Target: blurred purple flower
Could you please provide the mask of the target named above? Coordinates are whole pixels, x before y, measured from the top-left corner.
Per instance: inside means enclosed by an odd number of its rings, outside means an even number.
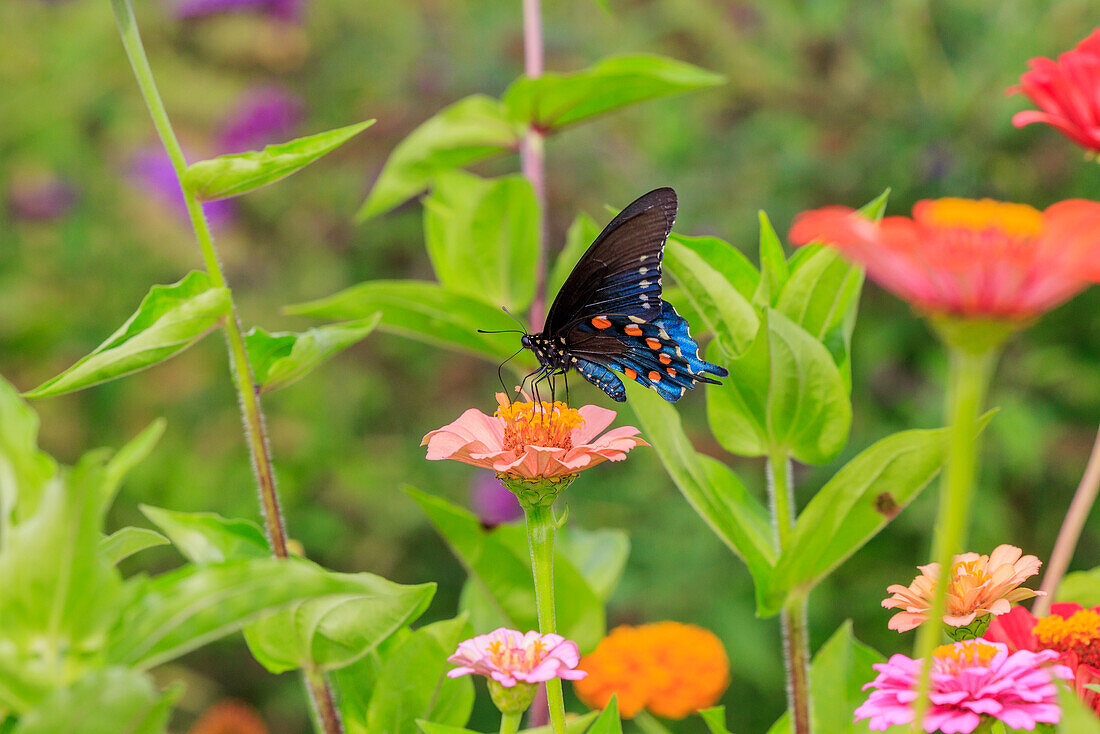
[[[493,472],[485,471],[479,471],[471,484],[471,501],[472,509],[484,525],[494,526],[523,517],[523,510],[514,494],[504,487]]]
[[[51,221],[63,217],[72,209],[77,197],[74,185],[50,173],[38,173],[24,176],[17,176],[12,182],[7,194],[7,201],[9,208],[16,218],[28,221]]]
[[[258,150],[269,144],[284,141],[291,138],[304,116],[304,104],[298,96],[277,86],[265,86],[246,91],[224,122],[220,140],[221,153],[238,153],[251,150]]]
[[[175,16],[182,19],[197,18],[227,13],[242,12],[257,12],[279,20],[296,22],[301,20],[304,0],[175,0]]]
[[[154,198],[169,206],[173,211],[186,221],[188,216],[181,188],[170,160],[165,152],[158,147],[150,147],[140,151],[133,156],[129,168],[130,179]],[[234,218],[234,207],[232,202],[228,200],[203,203],[203,209],[211,228],[217,229],[229,223]]]

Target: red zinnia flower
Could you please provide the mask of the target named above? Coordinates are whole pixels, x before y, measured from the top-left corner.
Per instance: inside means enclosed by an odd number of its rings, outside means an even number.
[[[987,639],[1007,644],[1010,650],[1054,650],[1060,654],[1058,662],[1067,666],[1073,674],[1073,684],[1078,697],[1100,715],[1100,693],[1087,686],[1100,684],[1100,606],[1087,609],[1076,603],[1053,603],[1050,616],[1037,619],[1024,607],[1016,606],[1008,613],[994,619],[984,636]]]
[[[1041,211],[1026,205],[992,201],[948,198],[916,202],[912,217],[892,216],[875,223],[846,207],[827,207],[797,215],[789,237],[798,246],[818,240],[830,244],[866,267],[868,275],[884,287],[928,314],[1007,320],[1019,320],[1037,316],[1071,298],[1088,285],[1088,280],[1100,278],[1100,203],[1082,200],[1066,200]]]
[[[1046,58],[1030,59],[1031,70],[1021,75],[1020,84],[1007,89],[1009,93],[1022,92],[1041,109],[1018,112],[1013,118],[1013,124],[1018,127],[1037,122],[1049,124],[1075,143],[1095,152],[1100,152],[1100,28],[1097,28],[1073,50],[1060,54],[1057,61]]]

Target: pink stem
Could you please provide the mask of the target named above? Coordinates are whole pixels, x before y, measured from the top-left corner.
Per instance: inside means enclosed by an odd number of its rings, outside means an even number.
[[[534,189],[540,220],[540,227],[536,263],[536,291],[531,307],[530,320],[532,332],[539,332],[542,328],[546,305],[547,231],[546,225],[547,210],[544,140],[544,133],[533,125],[528,128],[521,145],[520,152],[522,173],[529,181]],[[540,0],[523,0],[524,51],[525,75],[530,78],[542,76],[544,52],[540,5]]]

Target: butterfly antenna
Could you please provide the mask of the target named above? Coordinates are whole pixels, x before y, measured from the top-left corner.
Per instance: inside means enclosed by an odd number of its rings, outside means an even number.
[[[505,306],[501,306],[501,309],[514,320],[524,329],[523,333],[526,334],[526,325],[518,318],[509,311]]]
[[[508,396],[510,406],[511,402],[510,394],[504,382],[502,372],[503,367],[523,350],[523,347],[522,347],[514,353],[508,358],[498,365],[498,379],[506,396]],[[491,332],[482,332],[485,333],[493,333]]]

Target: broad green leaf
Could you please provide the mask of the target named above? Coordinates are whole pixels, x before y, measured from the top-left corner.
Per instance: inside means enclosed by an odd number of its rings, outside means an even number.
[[[502,526],[490,532],[484,530],[475,515],[444,500],[410,488],[406,488],[451,548],[494,610],[510,622],[509,627],[525,630],[538,629],[529,554],[522,528]],[[582,649],[591,649],[603,637],[605,629],[603,602],[576,568],[562,554],[555,554],[555,580],[557,603],[557,625],[559,633],[577,642]]]
[[[362,283],[323,299],[286,308],[287,313],[321,318],[340,319],[364,318],[378,311],[383,314],[379,329],[443,347],[472,353],[498,363],[519,349],[519,338],[514,334],[481,334],[477,330],[504,330],[517,328],[516,322],[502,311],[471,297],[447,291],[438,284],[424,281],[390,281],[381,280]],[[516,360],[521,367],[530,363],[521,356]]]
[[[333,573],[302,559],[252,558],[200,566],[190,565],[151,579],[138,578],[127,583],[140,585],[130,593],[131,600],[109,638],[107,652],[110,661],[144,669],[163,663],[240,629],[263,614],[302,600],[349,593],[349,575]],[[424,589],[420,593],[428,595],[434,590],[434,583],[399,589]],[[379,587],[392,583],[379,579]]]
[[[528,306],[534,295],[534,280],[531,276],[537,259],[541,216],[532,186],[523,176],[515,175],[486,179],[456,169],[441,174],[435,179],[432,194],[424,199],[424,230],[429,255],[440,282],[447,290],[470,296],[497,308],[504,306],[517,314]]]
[[[547,295],[552,298],[557,294],[579,260],[600,233],[602,228],[587,214],[582,213],[577,215],[567,232],[565,245],[555,261],[547,281],[546,290]]]
[[[721,381],[721,385],[709,385],[706,390],[707,414],[711,431],[723,448],[732,453],[743,456],[762,456],[768,453],[767,404],[770,370],[768,328],[762,321],[755,337],[737,357],[731,357],[717,341],[711,341],[706,350],[707,359],[727,368],[729,376]]]
[[[766,213],[761,210],[758,214],[760,231],[759,238],[759,255],[761,266],[760,286],[753,300],[764,307],[774,306],[790,275],[788,263],[779,239]]]
[[[34,511],[44,486],[57,472],[56,462],[48,455],[38,449],[37,438],[39,423],[38,416],[20,397],[17,391],[6,381],[0,378],[0,539],[7,535],[10,522],[24,519]]]
[[[171,543],[168,539],[159,533],[145,528],[135,527],[125,527],[108,536],[103,538],[100,543],[99,551],[112,565],[116,565],[126,558],[148,548]]]
[[[33,398],[57,395],[81,389],[139,371],[166,360],[191,346],[213,329],[230,313],[231,304],[228,290],[223,287],[212,287],[208,276],[201,272],[193,272],[175,284],[153,286],[134,314],[113,334],[88,355],[62,373],[25,394]]]
[[[523,132],[509,117],[501,101],[482,95],[473,95],[450,105],[412,131],[394,150],[386,162],[367,199],[357,215],[361,221],[388,211],[426,188],[433,179],[442,172],[463,167],[480,160],[518,149]]]
[[[253,522],[241,519],[227,519],[215,513],[188,513],[141,505],[142,513],[161,530],[182,555],[192,563],[201,565],[248,558],[268,558],[271,554],[267,540],[261,529]]]
[[[1059,686],[1060,703],[1062,708],[1062,719],[1057,727],[1057,731],[1063,734],[1100,734],[1100,722],[1091,708],[1080,701],[1071,687]]]
[[[664,266],[679,282],[692,305],[702,318],[707,329],[712,332],[729,355],[737,355],[749,344],[756,333],[760,320],[749,300],[740,292],[731,277],[729,265],[738,261],[736,256],[717,259],[713,242],[720,242],[711,238],[705,242],[683,238],[670,239],[665,248]]]
[[[711,236],[693,236],[681,235],[674,232],[669,237],[669,242],[673,242],[693,252],[724,277],[744,299],[750,300],[759,286],[762,276],[755,266],[734,246],[719,238]]]
[[[265,392],[285,387],[297,381],[337,354],[367,337],[381,319],[381,313],[376,313],[362,320],[328,325],[309,329],[301,333],[280,332],[271,334],[259,328],[252,329],[245,336],[246,346],[254,373],[254,381],[260,391]]]
[[[630,403],[642,427],[642,435],[653,445],[670,476],[692,507],[731,550],[745,561],[758,589],[766,585],[776,558],[771,542],[772,532],[768,511],[743,485],[733,472],[721,462],[696,452],[684,432],[677,410],[656,394],[632,383],[627,387]]]
[[[112,667],[92,671],[69,687],[59,689],[43,701],[41,705],[22,716],[12,734],[162,734],[167,724],[171,708],[182,692],[182,687],[175,687],[166,692],[158,692],[148,675],[123,668]]]
[[[1065,575],[1058,588],[1055,595],[1057,601],[1066,602],[1075,602],[1087,608],[1100,605],[1100,567],[1089,570],[1069,573]]]
[[[285,143],[267,146],[261,151],[224,155],[211,159],[196,162],[187,167],[182,177],[182,184],[199,199],[209,201],[237,196],[277,181],[294,173],[340,146],[373,124],[373,119],[364,122],[293,140]]]
[[[556,551],[570,560],[600,598],[606,601],[614,590],[625,568],[630,552],[630,538],[624,530],[607,528],[589,531],[574,527],[561,530],[555,539]]]
[[[479,734],[471,730],[455,726],[443,725],[424,720],[417,720],[417,725],[423,734]],[[600,715],[600,711],[591,711],[582,715],[569,718],[566,723],[566,734],[585,734],[590,724]],[[545,726],[521,730],[520,734],[552,734],[552,726]]]
[[[613,694],[607,705],[596,720],[588,730],[588,734],[622,734],[622,726],[619,714],[616,696]]]
[[[846,444],[851,421],[851,408],[845,380],[826,348],[803,329],[776,310],[768,309],[770,379],[767,407],[767,427],[772,446],[785,448],[799,461],[812,464],[824,464],[834,459]]]
[[[549,132],[632,104],[722,84],[726,80],[722,76],[674,59],[653,55],[636,55],[605,58],[589,68],[573,73],[547,73],[537,78],[521,77],[510,86],[503,96],[503,103],[514,120]]]
[[[711,734],[731,734],[726,727],[725,706],[716,706],[707,709],[703,709],[697,712],[703,720]]]

